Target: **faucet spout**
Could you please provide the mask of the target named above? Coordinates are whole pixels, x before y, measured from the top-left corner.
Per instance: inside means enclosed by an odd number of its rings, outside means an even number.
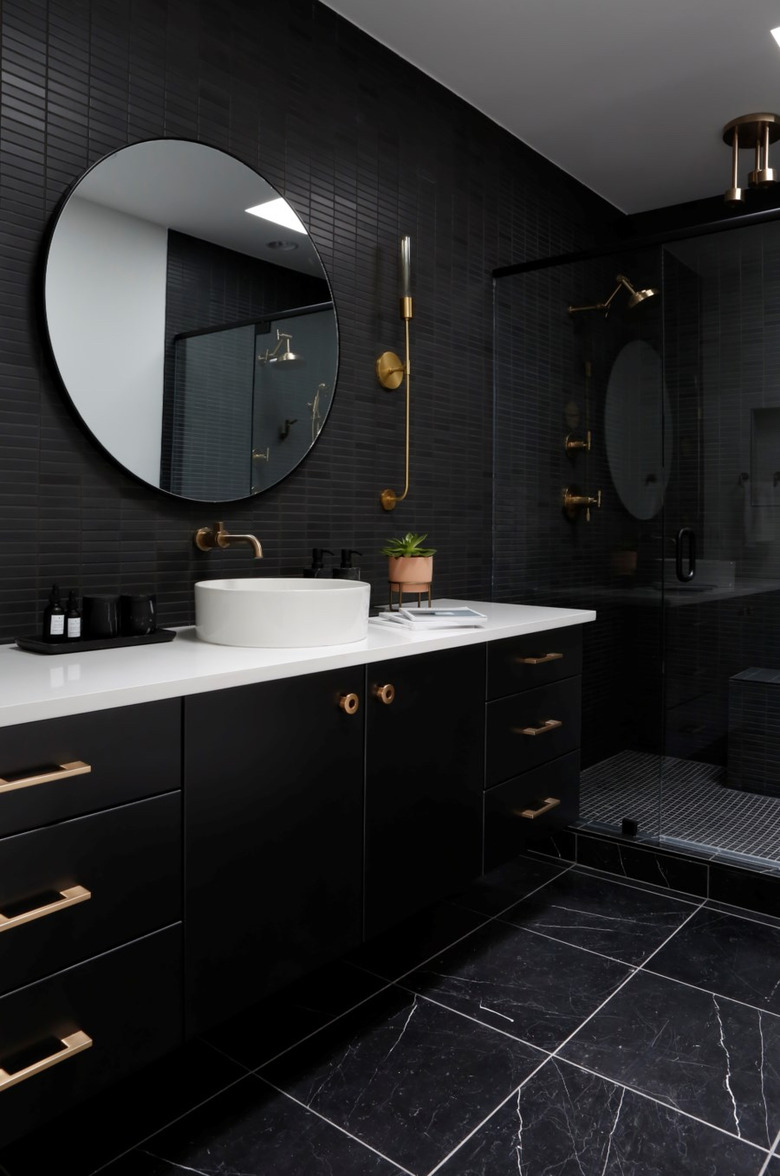
[[[252,546],[255,559],[263,558],[262,546],[256,536],[249,534],[232,534],[225,528],[224,523],[220,521],[212,527],[202,527],[197,530],[194,537],[194,541],[199,550],[210,551],[216,548],[225,549],[238,544]]]

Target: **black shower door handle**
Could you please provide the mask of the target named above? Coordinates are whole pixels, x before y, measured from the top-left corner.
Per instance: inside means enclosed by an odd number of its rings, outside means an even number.
[[[687,582],[694,579],[696,571],[696,537],[694,531],[688,527],[683,527],[678,531],[675,541],[675,570],[678,581]],[[684,545],[687,537],[688,543],[688,572],[683,572],[683,559]]]

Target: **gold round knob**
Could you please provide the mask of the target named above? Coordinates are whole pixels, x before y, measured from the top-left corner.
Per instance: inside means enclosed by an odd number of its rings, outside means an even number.
[[[395,688],[391,683],[380,685],[376,685],[373,692],[376,698],[382,703],[386,705],[392,704],[395,698]]]
[[[338,706],[348,715],[353,715],[359,710],[359,696],[355,693],[350,693],[339,696]]]

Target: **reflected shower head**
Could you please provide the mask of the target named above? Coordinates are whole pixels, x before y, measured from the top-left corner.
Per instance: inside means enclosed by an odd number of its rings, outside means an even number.
[[[611,307],[612,302],[623,286],[631,294],[627,304],[630,309],[660,292],[654,288],[644,288],[637,291],[624,274],[616,274],[617,286],[606,301],[590,305],[580,306],[569,305],[568,310],[569,314],[593,310],[604,311],[606,318]]]
[[[293,352],[291,348],[292,335],[281,332],[277,327],[277,344],[273,351],[266,350],[265,355],[258,355],[258,362],[272,364],[284,364],[286,368],[303,365],[305,361],[301,354]],[[278,354],[282,348],[282,353]]]

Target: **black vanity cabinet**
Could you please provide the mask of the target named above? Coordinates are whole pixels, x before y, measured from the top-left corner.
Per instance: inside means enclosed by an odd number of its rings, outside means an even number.
[[[177,1046],[183,1040],[181,926],[181,701],[169,700],[0,728],[0,1147]]]
[[[485,644],[378,662],[367,667],[366,734],[365,933],[368,938],[435,901],[462,888],[481,873],[482,839],[482,787],[484,766]]]
[[[577,819],[579,807],[579,752],[581,729],[581,687],[582,645],[581,626],[572,626],[493,642],[488,645],[486,759],[484,829],[484,867],[486,872],[522,851],[532,841]]]
[[[188,1035],[203,1030],[355,947],[361,939],[364,714],[363,667],[356,667],[195,695],[185,698],[186,1022]]]

